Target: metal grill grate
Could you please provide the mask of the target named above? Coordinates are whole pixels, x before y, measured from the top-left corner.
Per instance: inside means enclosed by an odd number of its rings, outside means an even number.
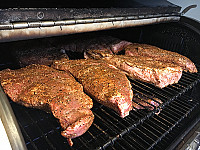
[[[160,114],[152,116],[150,119],[144,121],[143,124],[138,125],[135,129],[131,130],[131,132],[123,136],[123,138],[120,138],[116,141],[115,141],[114,145],[107,147],[107,149],[146,149],[153,149],[151,148],[158,149],[165,148],[170,145],[165,141],[173,140],[176,135],[186,121],[187,121],[187,118],[192,111],[199,108],[199,102],[194,100],[191,100],[191,98],[186,96],[182,96],[170,103],[171,104],[165,107],[165,108]],[[162,140],[162,144],[158,142]],[[162,139],[165,138],[165,140]],[[183,122],[184,119],[184,123]]]
[[[22,131],[28,149],[78,149],[76,150],[95,149],[149,149],[153,147],[186,117],[197,107],[199,107],[199,103],[184,94],[187,91],[196,85],[200,81],[200,77],[199,73],[192,74],[190,73],[184,72],[182,77],[179,83],[171,85],[165,88],[160,89],[150,84],[135,80],[131,80],[132,86],[134,92],[140,93],[156,102],[155,97],[160,99],[163,103],[158,107],[151,111],[145,109],[143,110],[131,111],[129,116],[125,117],[124,119],[120,118],[116,112],[97,103],[94,103],[93,111],[95,116],[94,123],[86,133],[80,137],[73,139],[74,144],[73,148],[69,146],[65,138],[60,135],[61,128],[57,120],[53,116],[52,114],[48,114],[43,111],[24,107],[12,102],[10,102]],[[157,115],[156,115],[159,111],[161,112]]]

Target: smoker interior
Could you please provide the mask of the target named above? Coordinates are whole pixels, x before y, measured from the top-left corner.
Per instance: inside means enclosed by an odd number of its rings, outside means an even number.
[[[171,85],[165,88],[160,89],[150,84],[135,80],[130,79],[132,86],[133,92],[137,93],[141,93],[145,96],[150,98],[155,101],[156,101],[153,97],[159,98],[164,103],[160,105],[161,106],[151,111],[145,109],[130,112],[130,115],[122,119],[112,110],[99,104],[94,101],[94,106],[92,110],[95,116],[94,123],[85,134],[77,138],[73,139],[74,144],[72,148],[69,146],[65,138],[60,135],[61,129],[57,119],[54,118],[52,114],[49,114],[42,111],[21,106],[11,101],[9,101],[15,114],[23,135],[27,148],[36,150],[39,149],[76,149],[80,150],[91,149],[145,149],[160,149],[175,148],[182,134],[196,124],[199,120],[199,110],[200,106],[199,103],[200,97],[198,92],[200,88],[200,78],[199,73],[192,74],[185,71],[180,81],[176,84]],[[19,67],[13,54],[15,50],[19,49],[23,50],[32,47],[37,47],[42,46],[47,48],[52,46],[60,49],[60,45],[62,45],[77,39],[83,39],[89,37],[93,37],[101,35],[109,35],[133,42],[145,43],[154,45],[171,51],[175,51],[184,55],[191,59],[196,65],[199,72],[200,70],[199,54],[198,50],[200,47],[200,37],[196,32],[181,23],[166,23],[161,24],[112,30],[78,34],[64,36],[13,42],[1,43],[0,47],[1,69],[9,68],[14,69],[19,68]],[[77,52],[67,51],[67,53],[71,59],[76,59],[83,58],[83,52]]]

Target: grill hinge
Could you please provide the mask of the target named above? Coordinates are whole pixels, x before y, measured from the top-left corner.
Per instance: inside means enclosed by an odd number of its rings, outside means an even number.
[[[71,25],[80,24],[97,23],[109,22],[118,21],[134,20],[143,19],[157,18],[162,17],[179,18],[177,15],[178,14],[161,14],[157,15],[149,15],[131,16],[120,17],[104,18],[100,18],[78,19],[71,20],[53,21],[47,21],[29,22],[17,22],[4,24],[0,24],[0,30],[6,30],[17,29],[34,28],[47,27],[56,26]]]

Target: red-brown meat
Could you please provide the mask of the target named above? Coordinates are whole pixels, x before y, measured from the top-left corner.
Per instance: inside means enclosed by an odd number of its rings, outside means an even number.
[[[147,96],[149,97],[143,95],[140,93],[135,93],[133,96],[133,100],[132,107],[133,105],[133,110],[139,109],[143,109],[154,110],[152,109],[157,108],[161,103],[162,105],[162,101],[159,99],[151,96]]]
[[[60,70],[70,71],[71,74],[83,85],[84,89],[85,92],[96,100],[100,103],[106,106],[115,110],[122,118],[128,115],[130,110],[132,109],[132,98],[133,94],[131,88],[130,82],[128,80],[126,76],[113,66],[106,63],[102,61],[96,60],[87,60],[83,59],[77,60],[66,60],[62,59],[64,60],[54,62],[53,67]]]
[[[167,63],[159,61],[154,60],[153,58],[142,56],[135,56],[113,55],[110,54],[105,51],[105,52],[97,50],[92,50],[84,52],[86,57],[87,55],[87,58],[100,59],[106,62],[107,63],[112,65],[116,67],[129,76],[129,77],[154,84],[156,86],[162,88],[167,86],[178,82],[182,75],[182,68],[172,63]]]
[[[102,50],[106,49],[111,51],[113,53],[117,53],[122,50],[127,46],[133,43],[123,40],[121,40],[117,38],[110,36],[96,36],[94,37],[84,37],[81,39],[76,39],[68,43],[64,44],[61,46],[63,49],[75,52],[84,52],[86,50]]]
[[[50,65],[51,65],[54,60],[56,60],[64,58],[68,58],[68,57],[64,52],[66,51],[62,50],[64,51],[54,48],[47,48],[43,49],[39,48],[37,49],[29,49],[22,51],[16,51],[16,57],[18,62],[20,66],[20,67],[24,67],[33,64]]]
[[[36,40],[26,40],[18,42],[16,42],[12,44],[8,47],[11,51],[14,59],[15,57],[16,59],[16,61],[20,67],[24,67],[32,64],[51,65],[53,61],[54,60],[56,59],[67,58],[67,55],[65,54],[65,50],[57,45],[56,43],[55,45],[56,40],[54,39],[38,39]]]
[[[173,52],[161,49],[155,46],[150,45],[146,44],[141,44],[135,43],[130,45],[125,48],[125,55],[132,56],[143,56],[150,57],[155,60],[164,62],[169,63],[173,63],[183,68],[184,71],[188,71],[192,73],[198,72],[197,71],[197,69],[193,62],[188,58],[175,52]]]
[[[91,110],[93,103],[91,98],[84,93],[82,85],[77,82],[72,75],[67,72],[59,71],[44,65],[32,65],[16,70],[7,69],[0,72],[0,78],[1,84],[5,92],[14,102],[18,103],[27,107],[31,107],[41,109],[47,111],[51,111],[55,117],[59,119],[61,126],[64,130],[61,134],[68,139],[69,143],[72,144],[71,138],[74,138],[81,135],[86,132],[93,122],[94,116]]]

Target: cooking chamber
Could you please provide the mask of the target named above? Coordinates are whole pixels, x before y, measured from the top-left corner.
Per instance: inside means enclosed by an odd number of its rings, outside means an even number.
[[[185,71],[179,83],[171,85],[163,89],[160,89],[150,84],[135,80],[131,80],[133,92],[140,93],[149,98],[156,97],[163,101],[163,104],[151,111],[145,109],[143,110],[131,111],[129,116],[123,119],[120,118],[114,111],[99,104],[94,101],[94,106],[92,110],[95,116],[95,119],[93,124],[85,134],[73,140],[74,146],[70,147],[65,139],[60,134],[61,128],[58,122],[53,116],[42,111],[21,106],[10,101],[11,106],[13,110],[25,141],[26,147],[29,149],[112,149],[146,149],[175,148],[181,138],[182,134],[195,125],[199,120],[199,101],[200,97],[198,92],[200,88],[199,82],[200,80],[199,73],[192,74]],[[151,44],[167,50],[174,51],[186,56],[192,60],[196,65],[199,72],[199,59],[200,37],[198,31],[194,24],[190,24],[186,18],[182,18],[180,22],[174,23],[164,23],[119,29],[115,29],[102,31],[97,31],[86,33],[79,33],[71,35],[35,39],[10,42],[5,42],[0,44],[1,54],[1,69],[4,69],[8,67],[14,69],[19,67],[15,55],[15,50],[22,50],[54,47],[59,50],[64,48],[65,45],[78,39],[94,38],[97,36],[108,35],[132,42],[135,42]],[[78,47],[76,51],[65,50],[70,59],[76,59],[83,58],[83,51],[78,51]]]

